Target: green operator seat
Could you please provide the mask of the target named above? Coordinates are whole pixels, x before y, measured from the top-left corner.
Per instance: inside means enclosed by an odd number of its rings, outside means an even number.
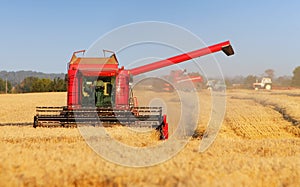
[[[97,80],[95,86],[95,103],[96,107],[103,107],[104,105],[104,82],[101,80]]]

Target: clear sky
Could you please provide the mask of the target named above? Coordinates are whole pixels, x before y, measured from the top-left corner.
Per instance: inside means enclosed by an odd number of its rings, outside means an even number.
[[[0,53],[1,57],[0,70],[14,71],[21,70],[31,70],[52,73],[66,72],[66,64],[69,60],[73,51],[88,48],[97,38],[115,28],[130,23],[144,21],[160,21],[167,22],[181,26],[189,30],[198,36],[207,44],[213,44],[229,39],[234,46],[236,53],[235,57],[216,56],[226,76],[255,74],[259,75],[269,68],[274,69],[277,76],[286,75],[291,75],[294,68],[300,65],[300,1],[294,0],[286,1],[272,0],[258,1],[224,0],[206,1],[202,0],[188,1],[164,0],[138,1],[124,0],[100,1],[52,0],[48,1],[30,0],[2,0],[0,4]]]

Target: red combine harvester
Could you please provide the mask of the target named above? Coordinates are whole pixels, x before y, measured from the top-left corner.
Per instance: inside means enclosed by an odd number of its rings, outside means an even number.
[[[229,41],[221,43],[159,61],[146,65],[127,70],[123,66],[119,69],[119,64],[115,54],[109,57],[99,58],[93,58],[77,57],[77,53],[84,53],[85,51],[74,52],[72,57],[68,65],[68,87],[67,106],[59,107],[36,107],[37,114],[34,117],[34,122],[33,127],[50,127],[55,126],[70,127],[85,124],[93,125],[100,124],[104,126],[110,126],[116,124],[141,127],[151,127],[159,130],[161,139],[168,139],[168,124],[166,120],[166,115],[162,113],[162,107],[142,107],[136,106],[136,101],[131,90],[132,77],[144,73],[175,64],[212,53],[222,51],[229,56],[235,54]]]
[[[181,90],[186,91],[199,90],[202,88],[203,80],[202,76],[201,76],[197,73],[191,73],[187,74],[186,69],[184,70],[172,70],[169,75],[163,76],[163,78],[167,80],[170,83],[164,83],[163,90],[169,92],[174,91],[174,87],[170,84],[173,84],[177,87],[175,88]],[[188,83],[193,83],[191,84],[186,84]]]

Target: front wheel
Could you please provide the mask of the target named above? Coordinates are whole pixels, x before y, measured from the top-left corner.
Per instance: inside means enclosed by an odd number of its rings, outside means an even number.
[[[272,89],[272,85],[268,84],[265,86],[266,91],[267,90],[271,90]]]

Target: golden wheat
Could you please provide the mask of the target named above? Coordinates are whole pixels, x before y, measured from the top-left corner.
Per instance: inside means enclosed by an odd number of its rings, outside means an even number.
[[[60,92],[62,93],[39,93],[17,94],[0,94],[1,107],[0,112],[0,123],[12,123],[29,122],[33,122],[33,117],[35,114],[35,107],[38,106],[62,106],[66,105],[66,98],[67,94],[64,92]]]
[[[143,168],[133,168],[121,166],[107,161],[95,153],[85,142],[77,128],[39,128],[11,126],[0,126],[0,186],[240,186],[244,185],[251,186],[300,186],[300,139],[293,129],[291,123],[283,119],[282,115],[275,110],[269,105],[264,105],[256,100],[263,97],[284,107],[294,116],[298,116],[300,112],[294,105],[288,106],[290,102],[300,106],[298,95],[299,91],[288,92],[284,91],[260,92],[261,97],[254,91],[237,90],[229,92],[227,98],[227,109],[223,125],[216,140],[206,152],[202,153],[198,152],[201,139],[192,139],[182,151],[170,160],[155,166]],[[65,105],[65,93],[45,93],[39,94],[0,95],[0,101],[3,105],[0,112],[6,116],[1,118],[0,122],[27,122],[32,120],[36,105],[55,106]],[[139,147],[153,145],[154,139],[149,136],[144,139],[133,133],[124,127],[107,128],[108,133],[116,139],[126,144]],[[211,97],[208,91],[199,92],[200,103],[199,128],[204,130],[210,120],[211,106]],[[172,109],[168,109],[168,119],[172,121],[179,116],[174,115],[177,98],[173,93],[161,93],[161,96],[170,101]],[[287,98],[286,104],[280,100],[285,97]],[[250,95],[256,99],[249,99]]]

